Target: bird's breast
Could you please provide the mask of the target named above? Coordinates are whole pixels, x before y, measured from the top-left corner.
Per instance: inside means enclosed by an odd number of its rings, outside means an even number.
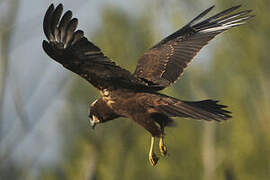
[[[130,112],[135,110],[133,109],[138,109],[139,104],[136,101],[137,97],[135,96],[139,95],[135,92],[129,91],[124,89],[114,90],[109,90],[105,89],[100,91],[101,94],[103,99],[110,108],[114,110],[117,114],[127,117],[132,113]]]

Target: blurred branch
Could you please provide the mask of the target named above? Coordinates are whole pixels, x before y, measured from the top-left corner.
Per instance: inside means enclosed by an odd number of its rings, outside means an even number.
[[[24,141],[28,136],[29,135],[33,132],[36,126],[41,120],[41,118],[32,123],[29,123],[28,128],[27,126],[27,131],[22,135],[17,138],[7,149],[8,149],[5,154],[4,152],[3,155],[1,155],[2,162],[8,161],[10,157],[13,153],[13,152],[17,150],[18,148]],[[67,84],[67,82],[68,78],[64,78],[66,79],[62,81],[60,85],[59,83],[59,87],[61,87],[55,94],[54,99],[49,102],[46,107],[48,108],[42,110],[42,112],[40,112],[40,117],[42,117],[46,113],[53,102],[57,97],[58,96],[61,94],[62,90],[66,88],[65,84]],[[1,163],[4,164],[6,163]]]
[[[5,21],[10,23],[6,26],[1,26],[1,30],[3,30],[1,34],[5,39],[5,41],[1,41],[4,45],[1,46],[3,53],[0,53],[6,58],[2,58],[3,64],[4,73],[1,73],[3,81],[1,81],[0,88],[1,92],[0,101],[0,111],[4,112],[3,111],[3,105],[6,89],[6,84],[9,80],[10,90],[12,94],[13,101],[15,106],[16,114],[21,123],[25,130],[21,133],[17,133],[16,137],[8,145],[0,156],[1,162],[0,170],[0,174],[7,171],[10,166],[14,166],[16,169],[18,165],[13,164],[11,157],[14,153],[25,141],[33,132],[36,126],[38,125],[42,118],[37,119],[33,122],[30,122],[25,108],[32,100],[32,96],[27,100],[27,104],[23,102],[20,89],[16,82],[16,77],[12,79],[13,76],[7,76],[8,74],[7,69],[8,71],[8,63],[9,43],[11,36],[12,32],[14,28],[12,28],[14,20],[15,19],[17,10],[14,8],[17,8],[18,2],[17,0],[13,0],[11,3],[12,5],[9,11],[12,15],[13,19]],[[68,83],[64,79],[59,85],[60,88],[54,94],[56,99],[58,95],[61,94],[63,88],[67,87],[64,85]],[[54,99],[47,104],[45,109],[41,109],[40,116],[41,117],[46,114],[49,108],[54,101]],[[4,136],[0,138],[0,145],[5,144],[5,140],[3,140],[11,134],[9,133]],[[34,88],[32,95],[33,95],[38,88]],[[5,122],[1,121],[0,128],[2,128],[1,125]],[[5,27],[4,31],[2,27]],[[38,87],[40,83],[35,87]],[[28,22],[24,24],[29,24]],[[33,164],[33,160],[31,164]],[[7,16],[10,17],[12,16]],[[43,78],[45,77],[40,77]]]
[[[16,113],[19,118],[20,122],[21,121],[24,131],[28,131],[29,129],[30,124],[29,120],[28,115],[24,107],[23,101],[21,96],[21,92],[20,92],[19,88],[16,83],[12,83],[11,85],[12,93],[13,100],[15,105]]]
[[[204,128],[202,132],[202,158],[204,170],[204,178],[202,179],[208,180],[212,180],[216,179],[216,153],[215,146],[216,148],[215,141],[215,128],[216,130],[214,123],[217,123],[215,122],[204,122]],[[197,85],[199,85],[200,78],[193,78],[197,80],[197,82],[191,84],[192,88],[190,89],[196,89],[196,91],[192,91],[194,97],[195,96],[204,97],[208,97],[208,96],[204,89]]]
[[[4,98],[5,84],[6,77],[7,59],[7,45],[8,39],[4,32],[0,32],[1,40],[0,38],[1,46],[1,58],[0,73],[0,111],[2,111],[3,102]],[[0,132],[2,129],[1,127]]]
[[[12,30],[8,29],[10,28],[5,28],[14,24],[17,13],[16,14],[18,7],[18,0],[10,0],[8,5],[8,13],[6,16],[7,18],[2,21],[1,22],[0,26],[1,28],[0,30],[1,52],[0,79],[0,112],[2,112],[1,114],[3,114],[3,105],[4,101],[6,85],[7,81],[8,63],[8,58],[7,54],[8,54],[9,45],[11,37]],[[0,136],[2,133],[2,126],[3,120],[0,121]],[[8,3],[3,1],[0,3]],[[0,117],[1,120],[3,117]],[[0,138],[1,140],[1,136]]]

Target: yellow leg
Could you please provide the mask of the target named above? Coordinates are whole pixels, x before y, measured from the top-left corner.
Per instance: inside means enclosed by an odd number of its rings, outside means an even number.
[[[159,146],[160,151],[162,156],[165,156],[167,153],[167,148],[164,142],[164,137],[163,133],[160,137]]]
[[[155,137],[152,136],[151,139],[151,144],[149,154],[149,160],[152,166],[155,166],[157,164],[158,160],[158,158],[154,152],[154,147]]]

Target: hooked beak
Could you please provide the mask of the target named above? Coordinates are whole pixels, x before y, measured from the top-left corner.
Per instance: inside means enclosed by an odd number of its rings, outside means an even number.
[[[90,125],[92,129],[94,129],[96,125],[96,124],[100,123],[100,121],[94,114],[91,119],[91,117],[89,117],[89,119]]]

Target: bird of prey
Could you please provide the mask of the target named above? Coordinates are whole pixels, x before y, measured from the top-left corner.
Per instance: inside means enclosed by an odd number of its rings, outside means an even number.
[[[254,15],[249,15],[252,10],[244,10],[235,12],[241,5],[232,7],[208,18],[204,18],[215,6],[208,8],[183,27],[159,42],[143,54],[139,60],[134,74],[120,67],[102,52],[101,49],[87,39],[82,30],[76,30],[78,22],[77,18],[72,18],[72,11],[66,11],[62,17],[63,9],[63,5],[59,4],[56,8],[51,3],[44,17],[43,27],[47,40],[43,40],[43,48],[48,55],[50,57],[71,71],[77,74],[89,82],[100,91],[102,97],[93,102],[90,106],[89,120],[92,127],[97,124],[104,123],[119,117],[125,117],[133,120],[147,130],[151,135],[151,143],[149,155],[149,162],[154,166],[158,162],[158,158],[154,151],[154,144],[155,138],[159,138],[159,148],[162,156],[165,156],[167,152],[167,147],[164,140],[165,137],[164,128],[173,124],[173,117],[178,117],[220,122],[232,117],[231,112],[224,109],[228,106],[218,104],[218,101],[209,99],[200,101],[184,101],[159,93],[159,91],[167,87],[173,83],[182,75],[184,70],[200,50],[204,46],[217,35],[232,28],[243,24]]]

